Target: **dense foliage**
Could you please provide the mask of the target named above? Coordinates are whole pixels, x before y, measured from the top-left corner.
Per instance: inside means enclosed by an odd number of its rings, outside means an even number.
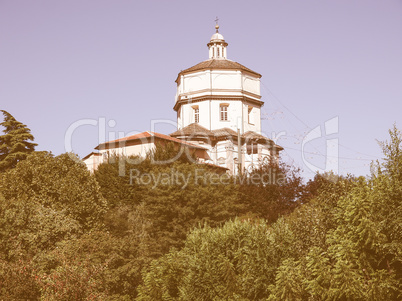
[[[67,154],[55,157],[48,153],[42,152],[37,152],[30,155],[13,169],[1,174],[0,187],[1,196],[0,203],[0,259],[3,264],[9,263],[8,270],[0,270],[0,282],[13,283],[11,275],[21,276],[15,271],[21,269],[33,277],[30,286],[35,283],[38,291],[47,274],[58,268],[59,258],[55,258],[52,253],[60,244],[81,236],[86,232],[103,229],[103,217],[107,209],[107,203],[99,192],[99,187],[95,179],[89,174],[84,165],[77,163]],[[21,295],[11,287],[2,284],[0,292],[4,291],[2,297],[6,299],[31,298],[31,289],[21,290]],[[20,284],[21,288],[25,286],[25,281]]]
[[[400,300],[402,291],[402,183],[401,171],[402,155],[400,149],[402,140],[399,132],[395,128],[391,133],[391,142],[382,144],[386,157],[383,165],[377,165],[377,172],[371,179],[359,178],[341,178],[336,182],[328,181],[318,175],[319,189],[314,188],[312,193],[316,197],[292,213],[269,226],[261,220],[237,220],[226,223],[223,227],[215,229],[205,226],[191,232],[181,250],[174,250],[154,261],[144,272],[144,282],[140,287],[138,300]]]
[[[4,135],[0,135],[0,172],[15,167],[18,162],[26,158],[27,155],[33,152],[37,144],[29,141],[35,140],[29,128],[25,125],[18,121],[9,113],[7,111],[1,110],[4,116],[4,121],[0,123],[3,128]]]
[[[91,175],[72,153],[55,156],[45,152],[34,152],[0,175],[0,300],[397,300],[401,298],[402,244],[402,170],[401,133],[395,128],[390,131],[391,140],[381,144],[385,155],[383,162],[374,164],[372,178],[338,177],[332,174],[318,175],[304,186],[297,171],[283,164],[268,164],[248,175],[229,177],[220,169],[193,163],[192,155],[184,153],[173,161],[176,150],[170,145],[157,147],[146,159],[113,157]]]

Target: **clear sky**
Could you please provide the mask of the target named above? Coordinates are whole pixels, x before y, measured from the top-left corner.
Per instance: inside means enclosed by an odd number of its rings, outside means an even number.
[[[215,18],[219,16],[220,32],[228,43],[228,57],[262,74],[261,91],[265,104],[262,111],[262,131],[286,149],[281,153],[284,160],[303,169],[305,177],[311,177],[314,172],[310,169],[326,169],[326,154],[333,163],[338,161],[339,173],[361,175],[369,174],[370,161],[382,156],[376,140],[388,140],[388,131],[395,122],[402,129],[402,0],[345,0],[185,1],[71,0],[65,1],[43,0],[0,0],[0,109],[5,109],[30,128],[39,145],[37,149],[51,151],[56,155],[66,151],[65,138],[69,128],[81,120],[85,123],[106,120],[106,136],[141,132],[151,129],[151,121],[157,119],[175,121],[176,115],[173,110],[177,73],[208,58],[207,43],[214,32]],[[82,125],[72,132],[72,149],[83,158],[102,140],[97,126]],[[175,130],[173,126],[165,123],[157,126],[155,130],[167,134]],[[337,116],[337,126],[332,125],[329,135],[325,136],[325,122]],[[339,144],[338,160],[334,151],[326,146],[328,141]],[[308,133],[316,133],[321,128],[323,138],[310,139]]]

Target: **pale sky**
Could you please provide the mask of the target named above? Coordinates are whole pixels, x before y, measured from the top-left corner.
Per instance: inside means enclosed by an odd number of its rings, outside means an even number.
[[[339,142],[339,172],[343,174],[368,175],[370,160],[381,158],[381,152],[376,140],[388,140],[388,131],[395,122],[402,130],[402,0],[331,0],[196,1],[44,0],[0,0],[0,108],[8,111],[31,129],[39,150],[48,150],[57,155],[66,151],[65,136],[72,124],[105,121],[112,125],[106,127],[106,135],[126,134],[151,130],[151,120],[177,120],[173,109],[176,87],[175,80],[179,71],[208,59],[207,43],[214,32],[215,18],[219,17],[220,32],[228,43],[228,59],[236,61],[261,74],[261,95],[265,104],[262,110],[262,132],[272,138],[279,137],[276,142],[286,149],[281,153],[284,160],[303,169],[306,179],[314,174],[313,168],[325,169],[327,141]],[[72,150],[83,158],[103,139],[97,126],[85,125],[76,128],[72,136]],[[325,136],[325,122],[338,117],[337,133],[306,142],[306,135],[320,125]],[[175,130],[174,126],[165,123],[156,127],[156,131],[167,134]],[[302,152],[303,138],[305,142],[304,159]]]

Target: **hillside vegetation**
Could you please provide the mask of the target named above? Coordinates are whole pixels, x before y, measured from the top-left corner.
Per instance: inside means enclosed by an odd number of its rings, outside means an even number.
[[[398,300],[402,298],[402,136],[395,127],[390,132],[390,141],[381,144],[385,160],[373,163],[374,173],[369,177],[338,177],[331,174],[319,175],[304,185],[297,170],[285,165],[266,165],[243,178],[230,178],[209,167],[192,163],[184,156],[170,164],[153,164],[155,158],[163,159],[172,156],[174,151],[171,147],[159,148],[142,161],[131,158],[112,158],[91,175],[74,154],[54,155],[31,150],[0,174],[0,300]],[[268,174],[270,181],[259,181]]]

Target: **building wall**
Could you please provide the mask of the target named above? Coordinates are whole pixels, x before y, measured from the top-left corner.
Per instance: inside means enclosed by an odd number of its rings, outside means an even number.
[[[92,155],[87,158],[88,159],[83,160],[83,161],[87,168],[90,172],[94,172],[103,161],[103,158],[100,156],[92,154]]]
[[[147,153],[155,147],[154,143],[145,143],[141,144],[134,145],[119,147],[116,143],[116,147],[112,148],[104,149],[99,150],[99,153],[103,156],[101,157],[106,158],[109,156],[119,155],[120,156],[138,156],[145,157]]]
[[[242,109],[243,111],[243,133],[249,131],[253,131],[259,133],[261,132],[261,108],[256,106],[252,104],[243,103]],[[251,108],[251,112],[249,114],[249,112],[250,107]]]
[[[178,118],[178,127],[179,129],[184,127],[190,124],[195,122],[194,111],[197,106],[199,110],[199,124],[206,128],[210,128],[209,123],[210,125],[210,101],[202,101],[204,102],[191,103],[185,104],[181,106],[180,111],[180,118]]]
[[[218,142],[214,147],[210,147],[208,150],[210,161],[206,162],[213,164],[223,167],[228,168],[231,175],[237,174],[239,161],[239,150],[238,145],[236,141],[227,140],[223,140]],[[271,153],[268,145],[260,144],[255,144],[256,153],[252,153],[248,154],[246,145],[241,145],[241,158],[243,169],[247,171],[251,171],[251,169],[256,167],[259,163],[266,162],[271,158]]]
[[[259,95],[260,95],[260,79],[255,77],[244,74],[243,75],[242,79],[243,81],[243,89],[244,91]]]
[[[194,112],[195,108],[199,108],[199,124],[204,127],[210,130],[218,129],[226,127],[235,130],[240,129],[241,133],[249,131],[261,132],[260,110],[260,106],[253,104],[249,104],[241,100],[225,100],[225,98],[232,97],[238,97],[241,99],[246,96],[252,99],[260,100],[260,82],[259,78],[238,70],[205,70],[203,71],[182,75],[178,81],[176,99],[187,100],[187,103],[181,105],[177,114],[178,130],[190,124],[195,122]],[[220,106],[223,104],[228,104],[228,121],[220,121]],[[200,96],[208,98],[206,100],[196,101]],[[252,108],[251,113],[249,119],[249,108]]]
[[[190,124],[195,122],[194,110],[198,107],[199,113],[199,124],[204,127],[210,130],[225,128],[230,128],[235,131],[240,128],[242,134],[243,132],[252,131],[260,133],[261,127],[260,108],[253,105],[234,100],[227,101],[223,100],[209,100],[193,103],[183,104],[180,109],[180,114],[178,114],[178,128],[180,129]],[[228,121],[222,121],[220,117],[220,109],[221,105],[227,105],[227,111]],[[249,119],[249,109],[252,108],[250,115]]]
[[[246,95],[259,101],[260,91],[260,79],[250,74],[247,74],[239,70],[206,70],[183,75],[178,79],[177,90],[175,101],[177,101],[179,96],[189,99],[190,102],[193,97],[205,96],[213,94],[219,96],[241,96]],[[258,95],[256,97],[252,95]]]

